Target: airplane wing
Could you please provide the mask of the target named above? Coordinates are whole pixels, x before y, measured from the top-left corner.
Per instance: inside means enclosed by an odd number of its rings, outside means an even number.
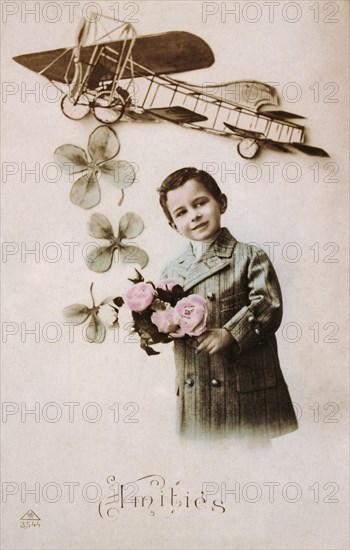
[[[224,125],[236,135],[240,137],[248,138],[252,138],[258,140],[264,139],[264,134],[259,132],[256,132],[248,130],[244,130],[237,127],[224,122]]]
[[[145,68],[144,72],[139,66],[137,70],[138,76],[152,72],[159,74],[166,74],[210,67],[214,62],[214,54],[206,42],[194,34],[182,31],[172,31],[158,34],[141,36],[136,38],[132,52],[133,61]],[[64,48],[21,55],[13,58],[18,63],[33,71],[42,74],[49,79],[59,82],[65,82],[65,74],[72,55],[73,48]],[[89,85],[93,87],[97,85],[101,79],[112,79],[115,74],[116,61],[126,41],[128,47],[128,41],[118,40],[118,41],[102,43],[97,46],[99,50],[94,58],[99,59],[89,79]],[[80,57],[81,63],[86,67],[89,63],[96,45],[81,46]],[[132,76],[127,66],[122,78],[128,78]],[[74,67],[68,77],[73,79]],[[99,56],[102,50],[105,55]]]
[[[159,117],[170,121],[175,123],[182,124],[188,123],[188,124],[207,120],[207,117],[201,115],[183,107],[177,106],[173,106],[175,107],[163,108],[147,109],[147,111]]]
[[[270,117],[281,119],[305,119],[306,117],[299,115],[280,110],[274,110],[272,111],[260,111],[260,114],[262,114],[266,115]]]

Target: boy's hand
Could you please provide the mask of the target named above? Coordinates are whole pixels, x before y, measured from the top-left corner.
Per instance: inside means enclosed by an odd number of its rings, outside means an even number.
[[[215,329],[210,329],[200,336],[196,338],[199,344],[196,351],[198,352],[205,351],[211,355],[220,352],[234,342],[234,338],[226,329],[222,328],[213,328]]]

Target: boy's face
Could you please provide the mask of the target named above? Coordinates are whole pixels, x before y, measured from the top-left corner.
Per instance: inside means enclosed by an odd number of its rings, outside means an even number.
[[[167,206],[173,221],[172,227],[187,238],[196,241],[203,241],[210,240],[216,233],[220,227],[221,215],[226,210],[227,202],[225,195],[221,195],[219,202],[213,197],[203,184],[191,178],[183,185],[176,189],[172,190],[167,193]]]

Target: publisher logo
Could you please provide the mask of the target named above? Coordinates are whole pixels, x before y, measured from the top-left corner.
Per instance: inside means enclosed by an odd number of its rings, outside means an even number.
[[[40,527],[40,518],[31,510],[30,510],[26,512],[26,513],[20,520],[20,526],[21,528],[34,527]]]

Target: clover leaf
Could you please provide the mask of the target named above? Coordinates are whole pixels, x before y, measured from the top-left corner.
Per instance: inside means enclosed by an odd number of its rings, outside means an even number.
[[[142,249],[137,246],[123,242],[126,239],[132,239],[141,234],[144,228],[144,224],[141,217],[131,212],[128,212],[121,217],[119,223],[118,234],[115,236],[112,226],[107,217],[102,214],[96,213],[91,216],[87,224],[89,233],[92,237],[109,240],[109,245],[99,246],[90,250],[87,255],[86,263],[89,269],[96,272],[105,272],[111,267],[115,251],[118,250],[120,256],[123,262],[128,263],[138,263],[143,269],[147,264],[149,259],[147,253]]]
[[[89,209],[95,206],[100,202],[101,194],[99,180],[106,180],[121,190],[121,198],[118,204],[121,205],[124,197],[124,189],[130,186],[135,181],[135,171],[132,164],[126,161],[120,160],[121,161],[114,160],[118,153],[120,148],[119,141],[116,132],[107,125],[103,125],[98,127],[90,134],[88,142],[88,154],[80,147],[70,144],[63,145],[57,148],[54,154],[55,159],[63,171],[73,174],[84,173],[74,183],[70,193],[70,198],[73,204],[85,209]]]
[[[64,308],[63,315],[73,323],[77,324],[81,324],[88,320],[89,321],[86,330],[86,338],[89,343],[102,343],[106,337],[106,328],[113,329],[118,326],[118,320],[119,310],[117,306],[121,307],[124,303],[122,297],[114,298],[107,298],[101,302],[98,306],[96,306],[92,291],[93,287],[93,282],[90,287],[90,293],[92,301],[92,307],[89,307],[83,304],[73,304]]]

